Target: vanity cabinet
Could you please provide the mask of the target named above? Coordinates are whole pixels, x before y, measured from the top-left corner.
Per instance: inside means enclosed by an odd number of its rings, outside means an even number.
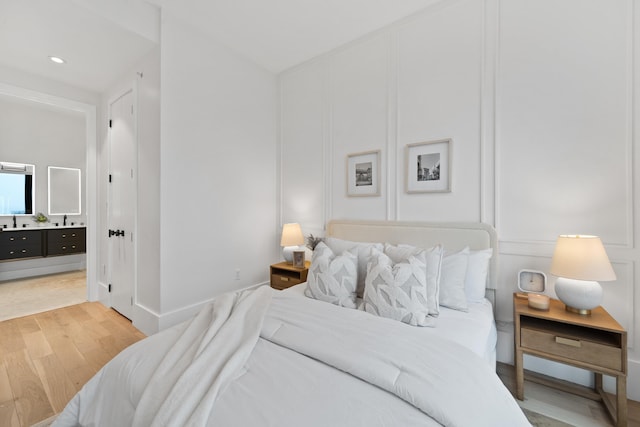
[[[0,259],[7,260],[42,256],[43,252],[43,234],[41,230],[25,230],[21,231],[4,232],[0,233]]]
[[[51,229],[47,230],[47,235],[46,256],[61,255],[76,253],[84,253],[86,250],[86,233],[85,228],[68,228],[66,229]]]
[[[0,232],[0,260],[7,261],[28,258],[53,256],[68,255],[86,252],[86,227],[75,227],[73,228],[37,229],[15,230]]]

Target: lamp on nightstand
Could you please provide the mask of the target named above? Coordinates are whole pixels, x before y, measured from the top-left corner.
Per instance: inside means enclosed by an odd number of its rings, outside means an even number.
[[[293,261],[293,251],[299,249],[300,245],[304,244],[304,237],[300,225],[297,223],[288,223],[283,225],[281,240],[281,246],[283,246],[283,256],[285,260],[291,265]]]
[[[566,310],[580,314],[590,314],[592,309],[600,305],[603,291],[598,281],[611,281],[617,279],[600,238],[596,236],[584,235],[559,235],[551,263],[550,273],[558,277],[555,286],[555,291],[558,297],[566,306]]]

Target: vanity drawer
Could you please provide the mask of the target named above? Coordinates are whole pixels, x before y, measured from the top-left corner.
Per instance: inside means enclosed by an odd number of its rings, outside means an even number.
[[[521,332],[521,347],[539,351],[552,355],[619,371],[622,371],[623,366],[622,355],[622,349],[613,342],[609,343],[605,340],[599,341],[587,340],[577,334],[558,333],[530,328],[522,327]]]
[[[38,230],[33,230],[29,231],[13,231],[0,233],[0,259],[6,260],[11,259],[34,257],[42,256],[42,232]]]
[[[68,229],[56,229],[48,231],[47,246],[47,255],[61,255],[73,253],[82,253],[86,252],[86,232],[84,228],[70,228]]]

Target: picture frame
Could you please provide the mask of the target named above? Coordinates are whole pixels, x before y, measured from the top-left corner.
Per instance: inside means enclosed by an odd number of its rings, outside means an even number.
[[[352,197],[365,196],[380,196],[380,150],[373,150],[371,151],[362,152],[347,155],[347,195]]]
[[[305,251],[303,250],[294,250],[293,253],[292,261],[293,267],[298,268],[304,268],[305,266]]]
[[[406,193],[424,193],[451,192],[452,147],[452,139],[449,138],[410,144],[406,145]]]

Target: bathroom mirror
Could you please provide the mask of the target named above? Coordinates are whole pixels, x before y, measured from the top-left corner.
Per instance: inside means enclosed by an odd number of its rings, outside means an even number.
[[[25,215],[33,215],[35,192],[34,165],[0,162],[0,216]]]
[[[81,214],[81,169],[62,167],[48,166],[48,215],[77,215]]]

